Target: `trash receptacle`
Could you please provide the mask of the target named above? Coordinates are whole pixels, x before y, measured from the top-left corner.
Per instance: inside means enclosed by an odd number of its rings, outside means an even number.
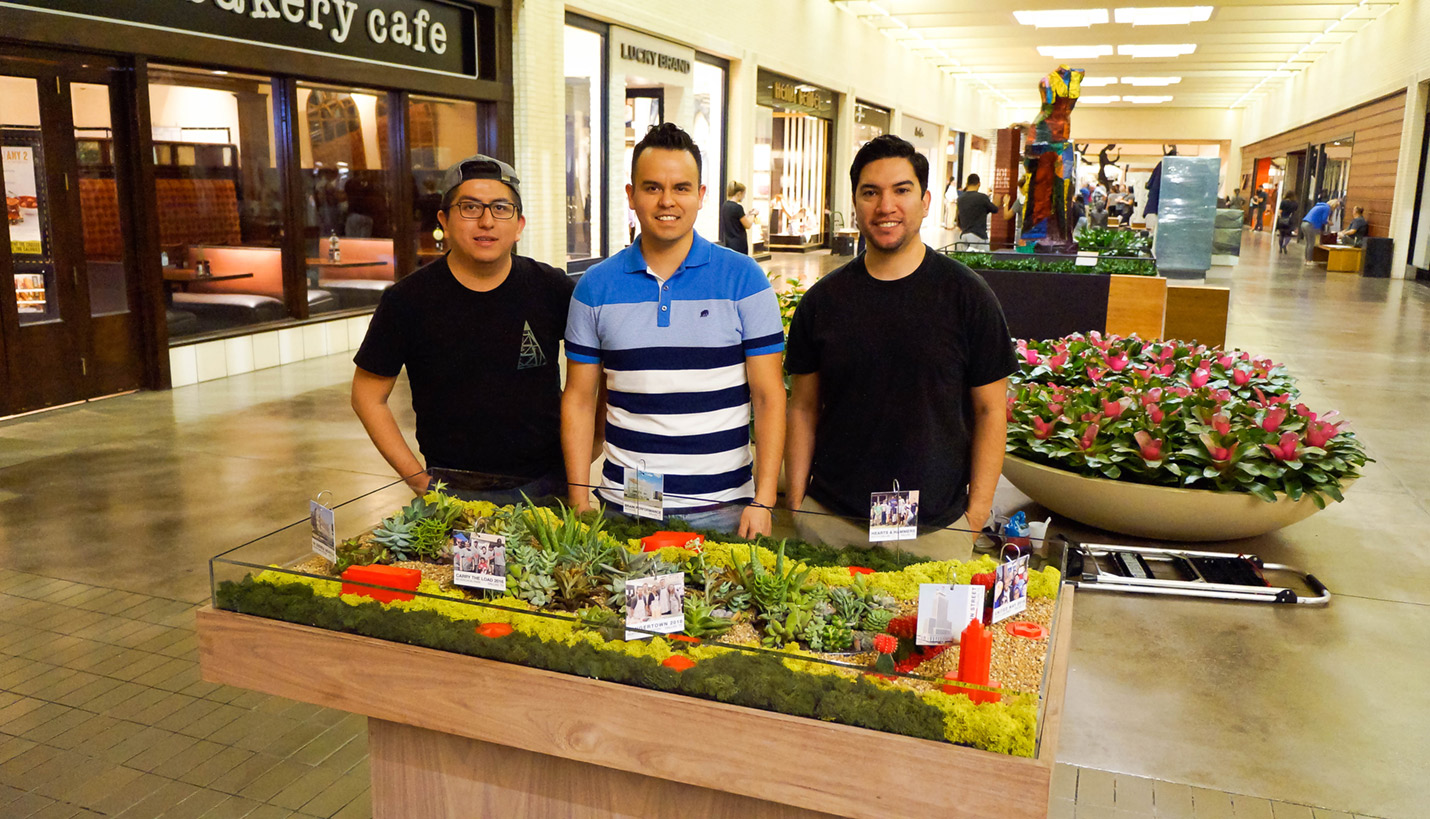
[[[1362,275],[1366,277],[1390,277],[1393,262],[1393,239],[1388,237],[1368,237],[1366,241]]]

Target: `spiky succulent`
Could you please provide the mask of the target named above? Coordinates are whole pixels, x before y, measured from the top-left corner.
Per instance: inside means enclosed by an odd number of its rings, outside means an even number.
[[[603,639],[610,641],[624,639],[625,619],[619,614],[609,609],[597,607],[588,607],[579,610],[578,617],[582,626],[597,631]]]
[[[858,623],[869,609],[866,603],[855,589],[844,587],[833,588],[829,593],[829,600],[834,615],[842,618],[844,622]]]
[[[618,608],[625,605],[625,583],[629,579],[682,572],[682,568],[677,564],[663,560],[654,552],[634,552],[618,547],[611,556],[610,562],[601,564],[599,570],[606,579],[607,606]]]
[[[599,598],[603,597],[602,589],[597,583],[595,578],[577,565],[561,565],[556,568],[551,576],[555,584],[555,591],[552,597],[552,602],[557,609],[573,611],[592,606]]]
[[[726,633],[733,625],[733,620],[713,615],[714,608],[701,596],[693,595],[684,600],[685,625],[684,630],[687,635],[698,638],[714,638]]]
[[[801,563],[785,563],[785,541],[781,541],[776,553],[774,569],[766,570],[752,547],[746,560],[741,560],[738,554],[732,554],[732,566],[740,583],[750,595],[753,603],[763,612],[775,607],[798,602],[811,584],[809,580],[810,568]]]

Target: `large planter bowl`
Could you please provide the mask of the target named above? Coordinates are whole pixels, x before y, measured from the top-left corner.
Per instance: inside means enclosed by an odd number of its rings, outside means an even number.
[[[1247,493],[1178,488],[1132,483],[1079,475],[1033,462],[1005,453],[1003,472],[1010,482],[1036,502],[1058,514],[1087,525],[1118,533],[1162,540],[1192,542],[1230,540],[1261,535],[1301,521],[1319,510],[1309,496],[1293,502],[1282,495],[1274,504]],[[1343,490],[1354,481],[1343,482]]]

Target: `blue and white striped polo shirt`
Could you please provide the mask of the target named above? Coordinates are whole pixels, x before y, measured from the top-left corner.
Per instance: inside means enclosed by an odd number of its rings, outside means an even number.
[[[745,366],[746,357],[782,352],[785,343],[775,292],[760,267],[747,256],[712,244],[696,234],[684,263],[663,283],[648,269],[637,242],[588,270],[578,283],[571,302],[566,334],[566,354],[571,361],[603,364],[608,388],[602,497],[619,504],[626,467],[664,474],[665,509],[674,511],[754,498],[750,447],[750,395]]]

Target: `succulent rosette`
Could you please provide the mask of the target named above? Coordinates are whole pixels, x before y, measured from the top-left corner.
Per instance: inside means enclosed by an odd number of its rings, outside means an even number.
[[[1007,451],[1024,459],[1074,473],[1122,481],[1186,488],[1246,492],[1274,502],[1280,493],[1295,501],[1308,494],[1319,508],[1327,498],[1342,501],[1341,488],[1368,460],[1364,447],[1335,412],[1317,413],[1299,401],[1293,378],[1279,364],[1247,353],[1172,340],[1150,341],[1091,333],[1044,341],[1016,341],[1021,369],[1010,378]]]

